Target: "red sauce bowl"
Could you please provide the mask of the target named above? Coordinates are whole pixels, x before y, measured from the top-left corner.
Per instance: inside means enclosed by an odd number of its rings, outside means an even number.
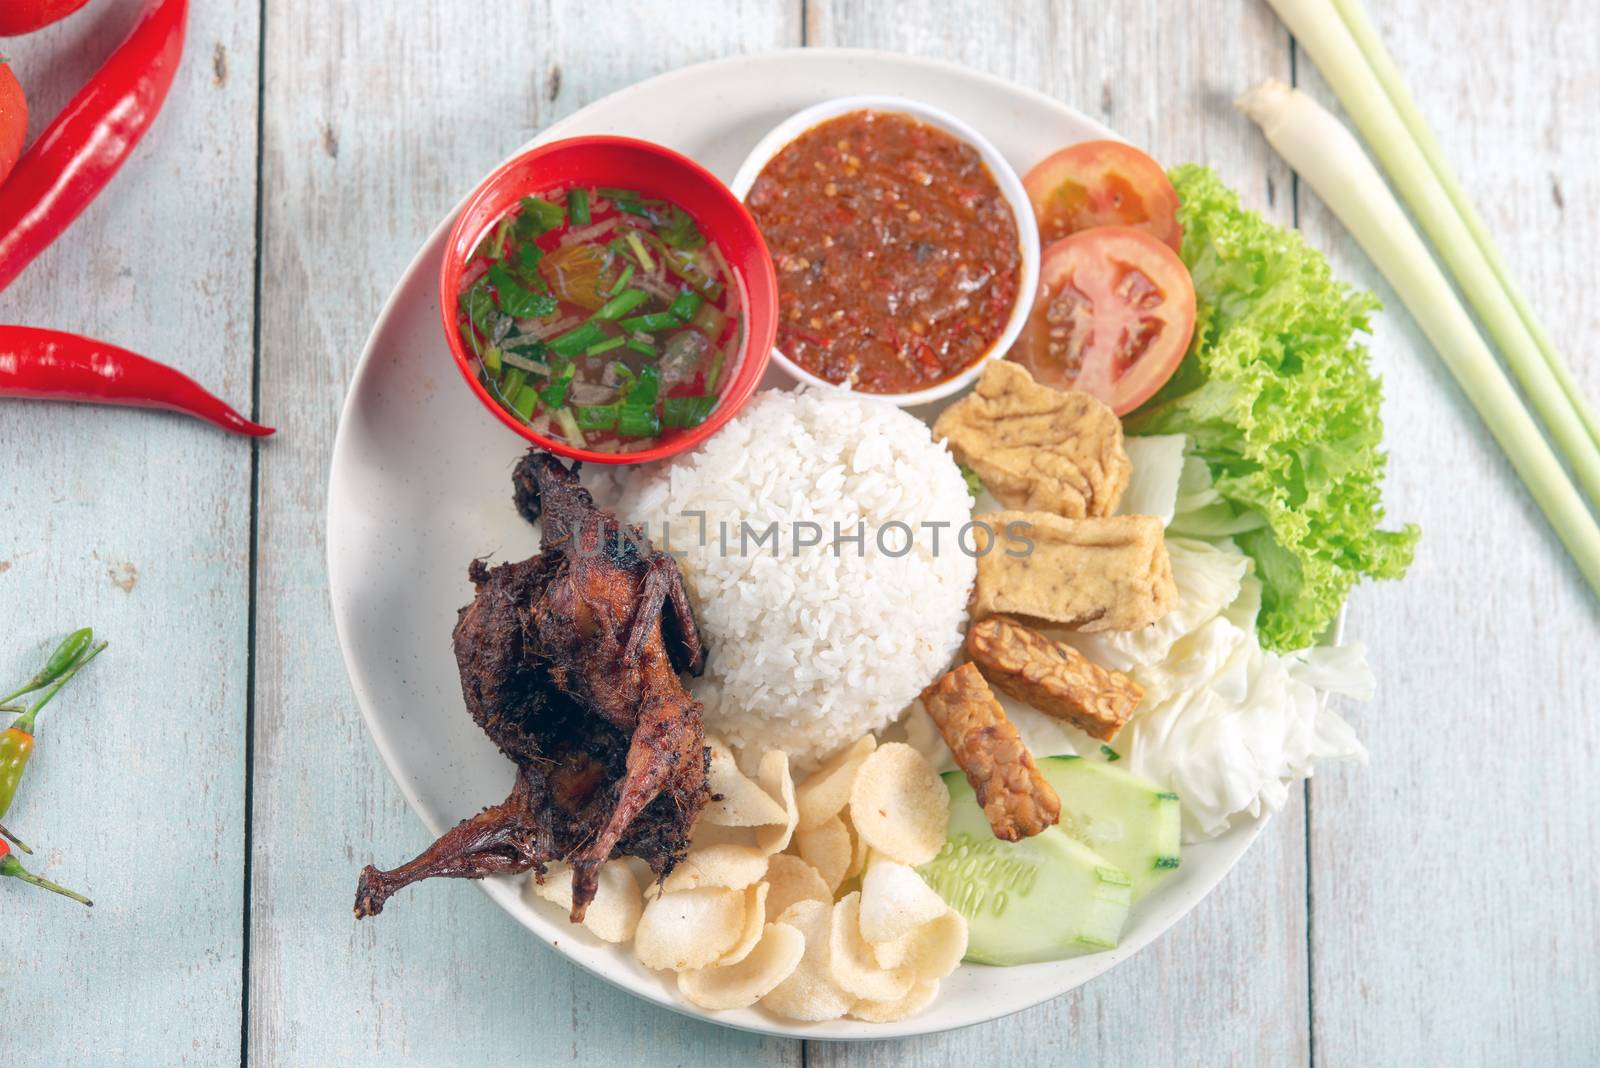
[[[559,456],[601,464],[636,464],[659,460],[687,450],[717,432],[748,401],[766,369],[777,331],[777,277],[768,249],[750,213],[720,180],[686,156],[648,141],[612,136],[586,136],[548,142],[519,155],[493,172],[469,197],[450,233],[441,269],[439,295],[443,328],[458,370],[485,408],[524,439]],[[623,187],[676,204],[693,216],[703,234],[721,250],[740,288],[744,319],[743,341],[714,413],[699,427],[666,431],[655,446],[630,452],[601,452],[581,448],[536,432],[496,402],[478,378],[474,361],[456,325],[458,299],[465,268],[483,236],[524,196],[571,184]]]

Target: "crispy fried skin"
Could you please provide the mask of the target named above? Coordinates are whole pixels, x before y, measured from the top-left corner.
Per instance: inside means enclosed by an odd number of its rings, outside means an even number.
[[[543,523],[542,553],[531,559],[490,569],[476,560],[468,571],[478,595],[459,615],[453,640],[466,704],[475,721],[518,766],[517,782],[508,800],[460,823],[416,859],[392,871],[363,870],[356,903],[357,917],[378,913],[389,896],[405,885],[429,877],[475,878],[533,870],[541,876],[549,860],[566,860],[574,869],[572,920],[580,921],[595,891],[599,867],[613,855],[637,855],[664,876],[687,850],[689,829],[708,799],[701,707],[684,689],[677,670],[700,671],[705,657],[680,575],[672,559],[654,552],[642,534],[596,508],[572,471],[547,454],[530,451],[514,474],[516,505],[525,518]]]
[[[974,620],[1000,614],[1016,617],[1032,625],[1059,626],[1088,632],[1106,630],[1137,630],[1158,620],[1177,606],[1177,595],[1160,519],[1149,516],[1122,516],[1070,519],[1047,513],[1004,511],[975,516],[979,556],[972,606]]]
[[[1074,648],[1000,616],[978,622],[969,629],[966,644],[968,654],[990,684],[1002,692],[1056,718],[1062,719],[1104,741],[1111,741],[1143,699],[1143,689],[1124,674],[1099,668]]]
[[[1023,366],[1002,359],[989,362],[972,393],[943,411],[934,425],[934,437],[947,442],[955,458],[973,469],[993,496],[1006,508],[1049,512],[1069,517],[1102,516],[1114,513],[1131,476],[1131,463],[1125,451],[1121,422],[1109,407],[1088,394],[1038,385]]]
[[[1060,801],[1052,786],[1042,777],[1032,757],[977,669],[969,662],[946,674],[924,690],[920,698],[973,788],[997,839],[1015,841],[1038,834],[1060,820]]]

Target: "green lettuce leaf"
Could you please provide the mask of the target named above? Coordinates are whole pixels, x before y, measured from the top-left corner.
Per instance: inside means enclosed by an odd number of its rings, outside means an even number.
[[[1418,529],[1382,530],[1381,388],[1354,333],[1365,330],[1378,301],[1335,280],[1323,255],[1306,245],[1299,233],[1278,227],[1239,207],[1238,197],[1207,168],[1186,164],[1169,173],[1181,200],[1182,256],[1196,284],[1197,318],[1191,349],[1173,379],[1126,423],[1131,434],[1189,434],[1192,452],[1209,465],[1217,492],[1238,514],[1260,517],[1257,527],[1234,535],[1239,546],[1253,557],[1264,588],[1259,641],[1269,649],[1292,650],[1311,644],[1326,630],[1359,578],[1400,578],[1411,561]]]

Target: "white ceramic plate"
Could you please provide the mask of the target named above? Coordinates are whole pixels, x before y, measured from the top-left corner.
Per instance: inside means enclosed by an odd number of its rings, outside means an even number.
[[[359,362],[337,434],[329,483],[328,560],[332,608],[357,701],[378,748],[413,809],[434,834],[508,795],[514,769],[465,714],[450,639],[457,612],[473,595],[465,570],[475,556],[520,559],[537,552],[536,533],[512,509],[509,474],[525,445],[463,389],[440,329],[436,303],[438,263],[451,215],[439,223],[389,298]],[[539,141],[582,134],[617,133],[654,139],[694,157],[726,180],[766,131],[806,105],[837,96],[886,93],[916,98],[947,110],[987,135],[1020,173],[1065,143],[1114,135],[1079,113],[1041,94],[963,68],[886,53],[848,50],[799,50],[695,65],[627,88],[546,129]],[[552,907],[525,904],[517,878],[480,884],[495,902],[571,961],[628,991],[674,1010],[746,1030],[806,1038],[877,1039],[930,1033],[998,1018],[1068,992],[1137,952],[1193,908],[1237,862],[1265,822],[1258,819],[1208,843],[1185,848],[1182,867],[1134,910],[1121,945],[1114,952],[1008,969],[965,965],[944,983],[937,1002],[911,1019],[885,1026],[845,1020],[821,1024],[792,1024],[757,1010],[705,1013],[680,1000],[672,981],[640,968],[628,950],[600,943]],[[440,880],[405,891],[389,907],[403,911],[411,894],[461,894],[467,887]],[[408,857],[383,856],[370,859],[390,867]]]

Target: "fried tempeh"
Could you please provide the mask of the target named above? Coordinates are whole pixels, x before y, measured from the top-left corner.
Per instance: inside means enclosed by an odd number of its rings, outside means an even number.
[[[995,616],[972,625],[966,640],[967,652],[989,683],[1000,691],[1047,714],[1066,721],[1105,742],[1113,739],[1143,698],[1143,689],[1121,672],[1108,671],[1089,661],[1081,652],[1011,620]]]
[[[996,500],[1007,508],[1045,511],[1069,517],[1101,516],[1113,513],[1132,475],[1121,423],[1110,407],[1086,393],[1058,390],[1035,383],[1026,368],[998,359],[986,367],[973,392],[941,413],[934,427],[935,438],[946,441],[956,459],[973,469]]]
[[[1042,776],[1016,730],[975,666],[964,664],[932,683],[921,695],[923,706],[936,724],[973,789],[997,839],[1013,841],[1034,835],[1059,822],[1060,800],[1052,787]]]
[[[978,558],[972,610],[974,620],[1004,614],[1034,625],[1052,625],[1085,631],[1136,630],[1160,619],[1177,606],[1177,595],[1160,520],[1151,516],[1123,516],[1071,519],[1046,513],[1006,511],[975,516]]]

